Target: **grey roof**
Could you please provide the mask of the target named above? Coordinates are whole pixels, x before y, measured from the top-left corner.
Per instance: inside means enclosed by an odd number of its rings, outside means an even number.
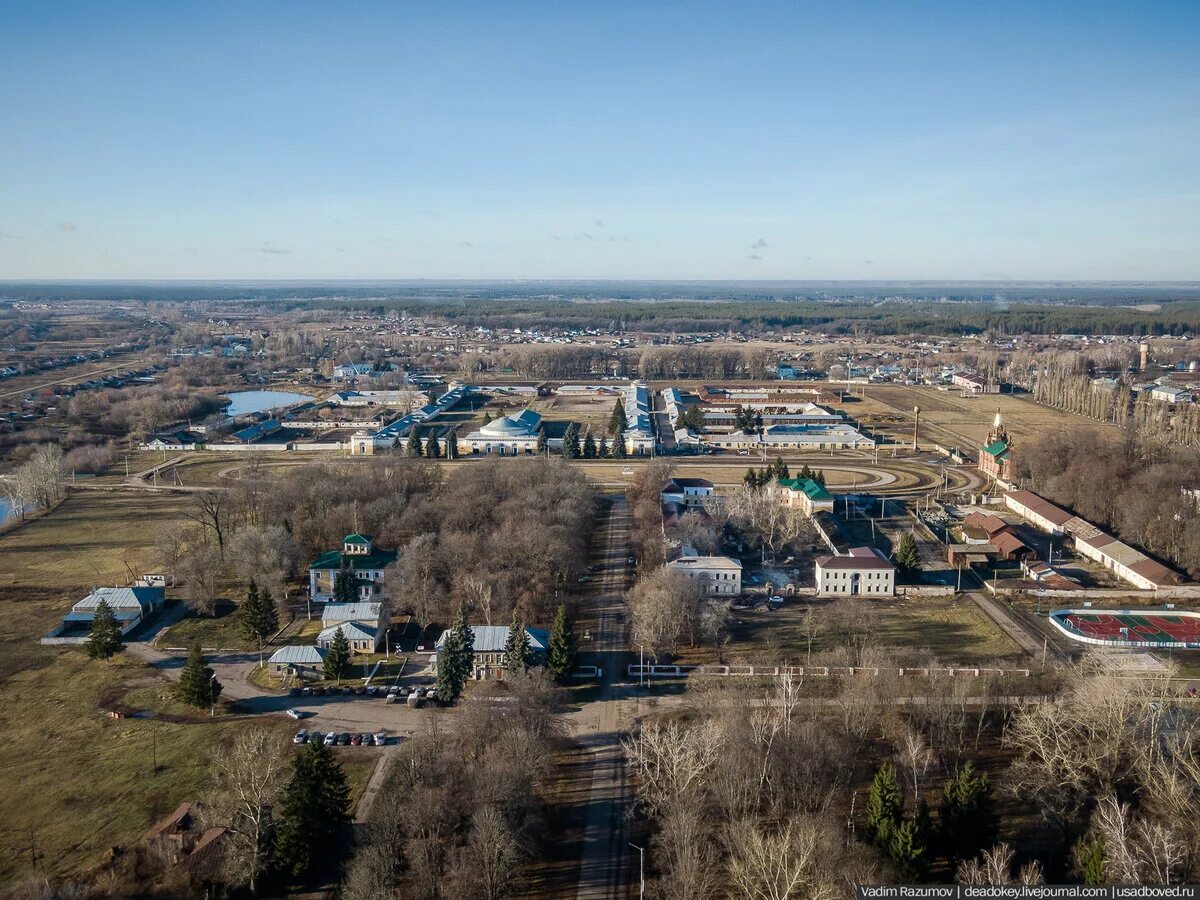
[[[503,652],[506,647],[509,631],[509,626],[481,625],[471,625],[474,636],[473,652]],[[544,629],[530,627],[525,629],[529,637],[531,648],[536,651],[543,651],[548,647],[549,633]],[[439,637],[435,646],[435,650],[443,645],[448,630]]]
[[[377,638],[378,630],[375,626],[367,625],[356,622],[347,622],[328,626],[318,634],[317,643],[323,643],[333,640],[339,628],[347,640],[369,640],[373,641]]]
[[[287,645],[278,649],[269,659],[269,664],[305,664],[312,665],[322,663],[327,651],[321,648],[310,645]]]
[[[327,603],[322,611],[322,625],[329,623],[357,622],[372,623],[377,622],[381,615],[381,604],[377,602],[358,602],[354,603]]]
[[[73,605],[72,612],[93,612],[104,599],[115,613],[121,610],[144,611],[164,600],[165,590],[160,587],[102,587],[94,590],[86,597]]]

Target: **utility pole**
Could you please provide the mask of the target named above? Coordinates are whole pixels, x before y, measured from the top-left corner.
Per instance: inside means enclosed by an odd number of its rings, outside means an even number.
[[[644,898],[644,848],[629,841],[630,846],[639,851],[639,898]]]

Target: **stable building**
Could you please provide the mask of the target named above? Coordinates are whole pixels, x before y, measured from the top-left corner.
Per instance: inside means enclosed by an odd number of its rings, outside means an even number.
[[[506,649],[510,630],[509,626],[472,625],[472,678],[477,679],[487,678],[504,669],[506,658]],[[534,665],[544,665],[549,644],[549,633],[543,628],[526,627],[525,631]],[[435,644],[435,651],[430,660],[432,671],[436,676],[438,657],[444,645],[448,631],[444,631]]]
[[[734,597],[740,595],[742,590],[742,565],[738,560],[723,556],[699,556],[690,548],[685,548],[682,554],[667,563],[667,568],[685,575],[693,581],[698,583],[705,594],[712,596]]]
[[[858,596],[881,597],[894,595],[896,566],[877,550],[867,547],[854,547],[843,555],[831,555],[818,558],[815,564],[816,583],[818,596]]]
[[[518,413],[499,418],[485,424],[459,441],[459,452],[475,455],[495,454],[500,455],[532,455],[538,451],[539,434],[542,428],[542,416],[530,408]]]
[[[84,598],[74,604],[70,612],[64,616],[60,625],[40,640],[45,645],[82,644],[88,639],[97,610],[102,602],[106,603],[112,612],[121,635],[126,635],[151,614],[162,607],[165,599],[165,589],[160,586],[139,586],[129,587],[107,587],[97,588]]]

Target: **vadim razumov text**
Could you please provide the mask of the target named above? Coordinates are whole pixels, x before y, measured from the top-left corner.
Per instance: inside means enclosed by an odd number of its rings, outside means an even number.
[[[1026,885],[861,885],[856,887],[856,900],[1200,900],[1200,885]]]

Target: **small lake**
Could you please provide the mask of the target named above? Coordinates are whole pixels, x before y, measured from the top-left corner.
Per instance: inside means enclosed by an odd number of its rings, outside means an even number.
[[[19,512],[10,499],[6,497],[0,496],[0,525],[4,525],[18,516]]]
[[[314,399],[308,395],[282,391],[252,390],[231,393],[227,394],[231,402],[225,409],[225,413],[230,416],[236,416],[265,411],[280,407],[286,407]]]

